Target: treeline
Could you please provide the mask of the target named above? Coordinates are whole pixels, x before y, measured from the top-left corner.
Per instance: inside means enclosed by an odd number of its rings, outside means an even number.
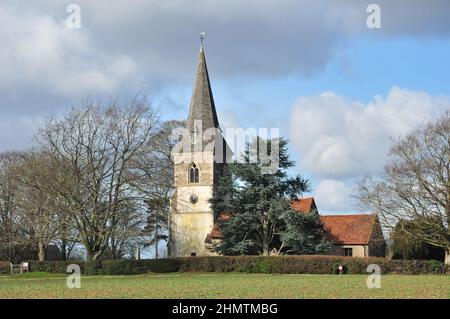
[[[158,113],[145,98],[138,97],[122,105],[111,102],[101,107],[88,101],[81,107],[73,108],[62,117],[48,119],[39,129],[29,149],[19,152],[5,152],[0,154],[0,260],[19,260],[31,253],[41,261],[46,259],[45,253],[50,246],[57,245],[64,259],[72,259],[75,247],[83,247],[89,261],[103,258],[116,259],[132,254],[137,244],[158,246],[159,241],[167,239],[167,218],[173,175],[173,169],[170,152],[175,142],[171,137],[172,129],[184,124],[176,121],[161,122]]]

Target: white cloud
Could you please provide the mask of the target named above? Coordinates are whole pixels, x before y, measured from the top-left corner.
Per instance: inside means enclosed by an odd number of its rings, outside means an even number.
[[[372,101],[366,104],[343,97],[331,92],[325,92],[318,96],[300,97],[293,106],[291,122],[291,140],[299,158],[299,170],[308,173],[317,184],[314,190],[320,212],[351,212],[355,210],[355,199],[351,196],[354,189],[354,180],[368,173],[375,173],[381,170],[385,163],[392,140],[403,136],[419,125],[436,118],[445,111],[450,109],[450,97],[435,97],[421,91],[414,91],[393,87],[386,97],[380,96],[375,96]]]
[[[314,72],[323,68],[350,36],[371,32],[366,25],[367,14],[366,9],[371,0],[322,1],[312,0],[264,0],[191,1],[187,0],[162,1],[158,0],[77,0],[81,8],[82,28],[79,33],[86,39],[90,52],[79,52],[88,59],[99,57],[101,66],[105,62],[101,52],[126,52],[139,67],[140,71],[152,82],[189,80],[192,73],[192,61],[199,47],[198,36],[201,31],[207,31],[206,47],[215,53],[212,70],[221,78],[232,78],[238,76],[267,76]],[[400,0],[395,1],[379,0],[382,11],[382,28],[377,31],[377,35],[449,36],[450,22],[447,16],[449,5],[447,0],[416,1]],[[57,24],[59,28],[66,15],[66,1],[42,0],[29,1],[17,0],[0,7],[7,8],[16,8],[15,19],[9,23],[2,17],[2,30],[14,39],[15,29],[22,29],[38,22],[43,25]],[[79,41],[73,41],[73,30],[69,30],[61,37],[61,31],[52,35],[68,46]],[[115,83],[108,83],[108,77],[97,77],[93,83],[110,89]],[[100,73],[109,75],[108,71]]]
[[[316,188],[315,193],[315,199],[320,213],[333,211],[334,212],[349,212],[352,208],[352,204],[353,200],[351,196],[352,194],[352,188],[344,182],[336,180],[329,179],[325,179],[320,181]]]
[[[392,139],[406,134],[413,128],[435,117],[443,111],[450,109],[450,97],[434,97],[420,91],[414,91],[393,87],[386,97],[377,96],[370,102],[366,104],[348,99],[331,92],[325,92],[318,96],[300,97],[293,106],[291,125],[291,140],[300,157],[300,167],[319,178],[332,178],[336,179],[353,178],[369,172],[375,172],[379,170],[385,161]]]
[[[37,88],[53,94],[69,97],[78,97],[93,94],[109,94],[135,76],[136,68],[134,61],[128,56],[124,55],[107,53],[98,47],[88,31],[84,29],[70,29],[65,26],[63,21],[58,21],[48,15],[40,15],[26,11],[14,10],[4,5],[0,5],[0,39],[2,46],[0,53],[0,88],[12,91],[19,88],[29,86]]]

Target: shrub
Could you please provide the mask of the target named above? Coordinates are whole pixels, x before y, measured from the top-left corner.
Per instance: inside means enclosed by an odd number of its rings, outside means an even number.
[[[130,275],[134,274],[180,272],[235,272],[258,273],[301,274],[339,274],[338,265],[344,266],[344,273],[351,274],[368,274],[366,270],[369,264],[376,264],[380,266],[382,274],[390,273],[403,274],[415,274],[444,273],[446,269],[445,265],[439,261],[411,260],[390,260],[382,258],[365,258],[309,255],[305,256],[294,256],[218,256],[190,257],[167,259],[137,260],[104,260],[84,262],[80,261],[65,261],[31,262],[31,270],[58,273],[65,273],[68,265],[74,263],[80,265],[82,272],[87,275]]]
[[[429,272],[434,273],[444,274],[446,271],[446,266],[442,262],[435,260],[429,260],[428,263],[429,268]]]
[[[30,270],[30,271],[35,272],[59,273],[66,273],[67,269],[68,266],[72,264],[76,264],[80,266],[82,273],[84,272],[85,265],[85,261],[78,261],[75,260],[71,261],[43,261],[45,262],[33,261],[29,262]]]
[[[90,275],[98,275],[102,274],[102,265],[101,261],[87,261],[89,262],[85,262],[85,265],[83,274]]]
[[[126,275],[150,273],[150,272],[157,273],[177,272],[179,269],[179,263],[177,259],[153,259],[151,260],[106,260],[91,262],[87,262],[87,269],[86,274],[121,275]]]
[[[341,257],[337,256],[322,256],[313,255],[309,256],[240,256],[218,257],[194,257],[180,258],[180,271],[199,272],[241,272],[256,273],[317,274],[339,274],[338,265],[344,266],[344,274],[368,274],[366,271],[369,264],[376,264],[380,266],[382,274],[390,273],[405,274],[418,274],[437,273],[445,271],[445,267],[440,261],[401,261],[397,260],[393,261],[387,259],[370,257],[370,258]]]
[[[379,260],[347,258],[331,257],[327,256],[237,256],[235,257],[194,257],[181,259],[181,271],[202,272],[214,271],[225,272],[233,271],[238,272],[261,273],[299,273],[322,274],[338,273],[338,266],[341,264],[345,265],[349,273],[365,273],[367,266],[371,263],[377,263]]]
[[[10,272],[10,262],[4,261],[0,261],[0,274],[9,274]]]

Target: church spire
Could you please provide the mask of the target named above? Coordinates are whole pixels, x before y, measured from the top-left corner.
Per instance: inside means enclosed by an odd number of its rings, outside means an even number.
[[[204,32],[202,32],[200,37],[201,45],[200,51],[198,57],[198,62],[196,74],[196,78],[192,96],[187,123],[187,127],[192,133],[196,127],[195,126],[195,121],[201,121],[203,131],[208,128],[218,128],[219,124],[216,111],[212,92],[209,78],[203,44],[205,36]]]

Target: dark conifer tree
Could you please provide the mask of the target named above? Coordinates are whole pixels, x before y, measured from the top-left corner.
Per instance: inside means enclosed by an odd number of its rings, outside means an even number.
[[[257,137],[248,144],[239,161],[227,165],[226,172],[214,190],[214,194],[211,203],[215,212],[230,214],[233,218],[219,219],[219,225],[224,238],[216,248],[218,252],[224,255],[259,254],[263,255],[293,253],[315,253],[325,250],[328,246],[323,236],[323,227],[317,214],[304,215],[292,210],[290,202],[299,198],[304,192],[309,190],[308,181],[300,176],[289,177],[287,170],[296,164],[289,158],[287,146],[289,142],[285,138],[266,140]],[[273,148],[276,157],[271,156]]]

